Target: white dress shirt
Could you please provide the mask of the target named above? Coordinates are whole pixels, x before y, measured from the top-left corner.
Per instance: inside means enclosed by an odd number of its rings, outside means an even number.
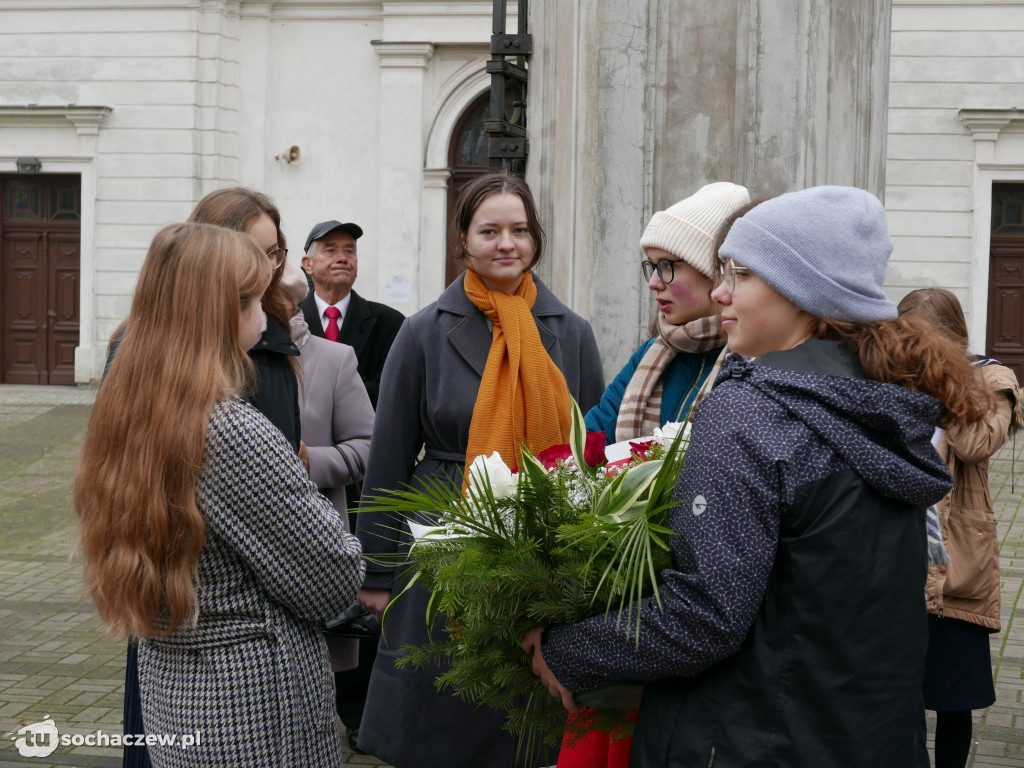
[[[326,303],[318,294],[314,293],[314,297],[323,329],[325,333],[329,323],[329,319],[326,315],[326,309],[330,306],[334,306],[342,313],[338,320],[339,333],[342,324],[347,313],[347,309],[350,302],[351,292],[337,303],[333,305]]]

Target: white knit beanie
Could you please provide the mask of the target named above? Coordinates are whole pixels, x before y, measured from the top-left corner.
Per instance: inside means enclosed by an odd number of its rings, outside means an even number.
[[[643,250],[652,247],[661,249],[685,261],[707,277],[712,279],[718,271],[716,255],[713,251],[716,234],[727,217],[751,201],[747,188],[727,182],[715,182],[705,186],[692,195],[663,211],[655,213],[641,237],[640,245]]]

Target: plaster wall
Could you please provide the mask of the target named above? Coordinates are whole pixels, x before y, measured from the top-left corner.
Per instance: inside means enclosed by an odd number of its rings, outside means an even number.
[[[886,288],[895,300],[916,288],[945,287],[955,292],[963,305],[971,335],[972,349],[984,352],[988,278],[988,232],[992,182],[1000,181],[1024,182],[1024,144],[1018,108],[1024,109],[1024,51],[1019,43],[1024,32],[1024,2],[927,2],[895,0],[893,6],[886,197],[887,216],[895,245]],[[973,132],[961,116],[961,110],[1000,110],[1007,117],[1005,126]]]
[[[552,229],[552,258],[571,258],[571,270],[551,276],[556,291],[593,322],[607,377],[614,375],[648,332],[655,311],[638,266],[640,235],[651,216],[713,181],[726,180],[750,187],[755,198],[824,183],[853,184],[883,194],[890,9],[889,0],[848,3],[831,0],[742,0],[736,3],[709,3],[704,0],[599,0],[584,10],[551,0],[533,0],[530,23],[543,26],[544,35],[535,35],[531,111],[531,173]]]
[[[379,234],[378,207],[379,119],[379,68],[370,40],[380,36],[380,19],[350,19],[324,13],[315,17],[277,21],[265,16],[243,15],[241,137],[241,161],[239,183],[269,192],[280,209],[291,259],[300,259],[304,240],[315,223],[330,219],[358,222],[366,233],[359,243],[361,257],[358,290],[371,283]],[[292,146],[299,146],[300,160],[292,165],[283,158]]]
[[[224,125],[223,114],[235,112],[238,99],[231,93],[238,65],[222,56],[219,24],[208,27],[199,8],[128,1],[94,8],[45,1],[36,3],[0,2],[0,106],[29,105],[49,106],[75,104],[113,107],[86,146],[61,128],[38,130],[0,117],[0,171],[14,171],[13,158],[22,153],[42,157],[44,172],[82,172],[83,210],[81,254],[82,287],[80,345],[76,355],[76,377],[85,380],[96,375],[108,337],[127,312],[137,273],[152,235],[163,224],[184,218],[191,208],[202,171],[220,172],[215,154],[234,150],[217,135]],[[212,105],[206,113],[196,107]]]
[[[31,154],[44,160],[43,172],[69,171],[83,174],[81,330],[75,377],[84,383],[99,373],[107,339],[128,311],[135,282],[152,235],[164,224],[184,219],[204,193],[237,183],[266,191],[280,207],[292,259],[298,259],[307,233],[316,222],[332,218],[358,222],[367,233],[360,242],[359,292],[370,299],[386,301],[407,314],[434,300],[442,288],[447,138],[460,113],[489,83],[482,75],[491,31],[490,2],[355,2],[351,0],[193,0],[189,1],[111,0],[91,4],[69,0],[0,0],[0,173],[15,172],[14,159]],[[98,131],[83,137],[59,115],[42,123],[14,116],[11,108],[28,105],[79,104],[106,106]],[[299,146],[301,159],[292,165],[278,158],[292,146]],[[428,148],[444,159],[425,175]],[[393,292],[396,277],[408,290]]]

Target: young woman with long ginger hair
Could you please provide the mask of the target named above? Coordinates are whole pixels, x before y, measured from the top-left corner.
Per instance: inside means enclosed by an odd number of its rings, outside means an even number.
[[[343,520],[309,480],[298,458],[278,429],[240,397],[251,387],[254,371],[246,350],[259,338],[264,322],[259,300],[270,280],[271,266],[261,248],[247,235],[206,224],[177,224],[158,232],[146,258],[120,346],[97,396],[75,486],[75,506],[80,518],[85,581],[101,615],[114,632],[138,639],[142,711],[147,734],[201,734],[201,742],[188,748],[154,744],[149,751],[154,765],[338,765],[342,760],[329,667],[318,623],[341,612],[354,598],[364,570],[358,542],[345,531]]]

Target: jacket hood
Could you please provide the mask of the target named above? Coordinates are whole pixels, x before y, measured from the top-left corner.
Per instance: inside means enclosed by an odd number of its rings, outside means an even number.
[[[792,350],[771,353],[752,361],[730,353],[715,385],[721,385],[732,379],[741,380],[781,406],[816,434],[872,487],[885,496],[923,507],[937,502],[947,494],[951,485],[951,475],[931,442],[942,405],[934,398],[898,385],[883,383],[867,378],[852,351],[840,342],[811,340]]]

